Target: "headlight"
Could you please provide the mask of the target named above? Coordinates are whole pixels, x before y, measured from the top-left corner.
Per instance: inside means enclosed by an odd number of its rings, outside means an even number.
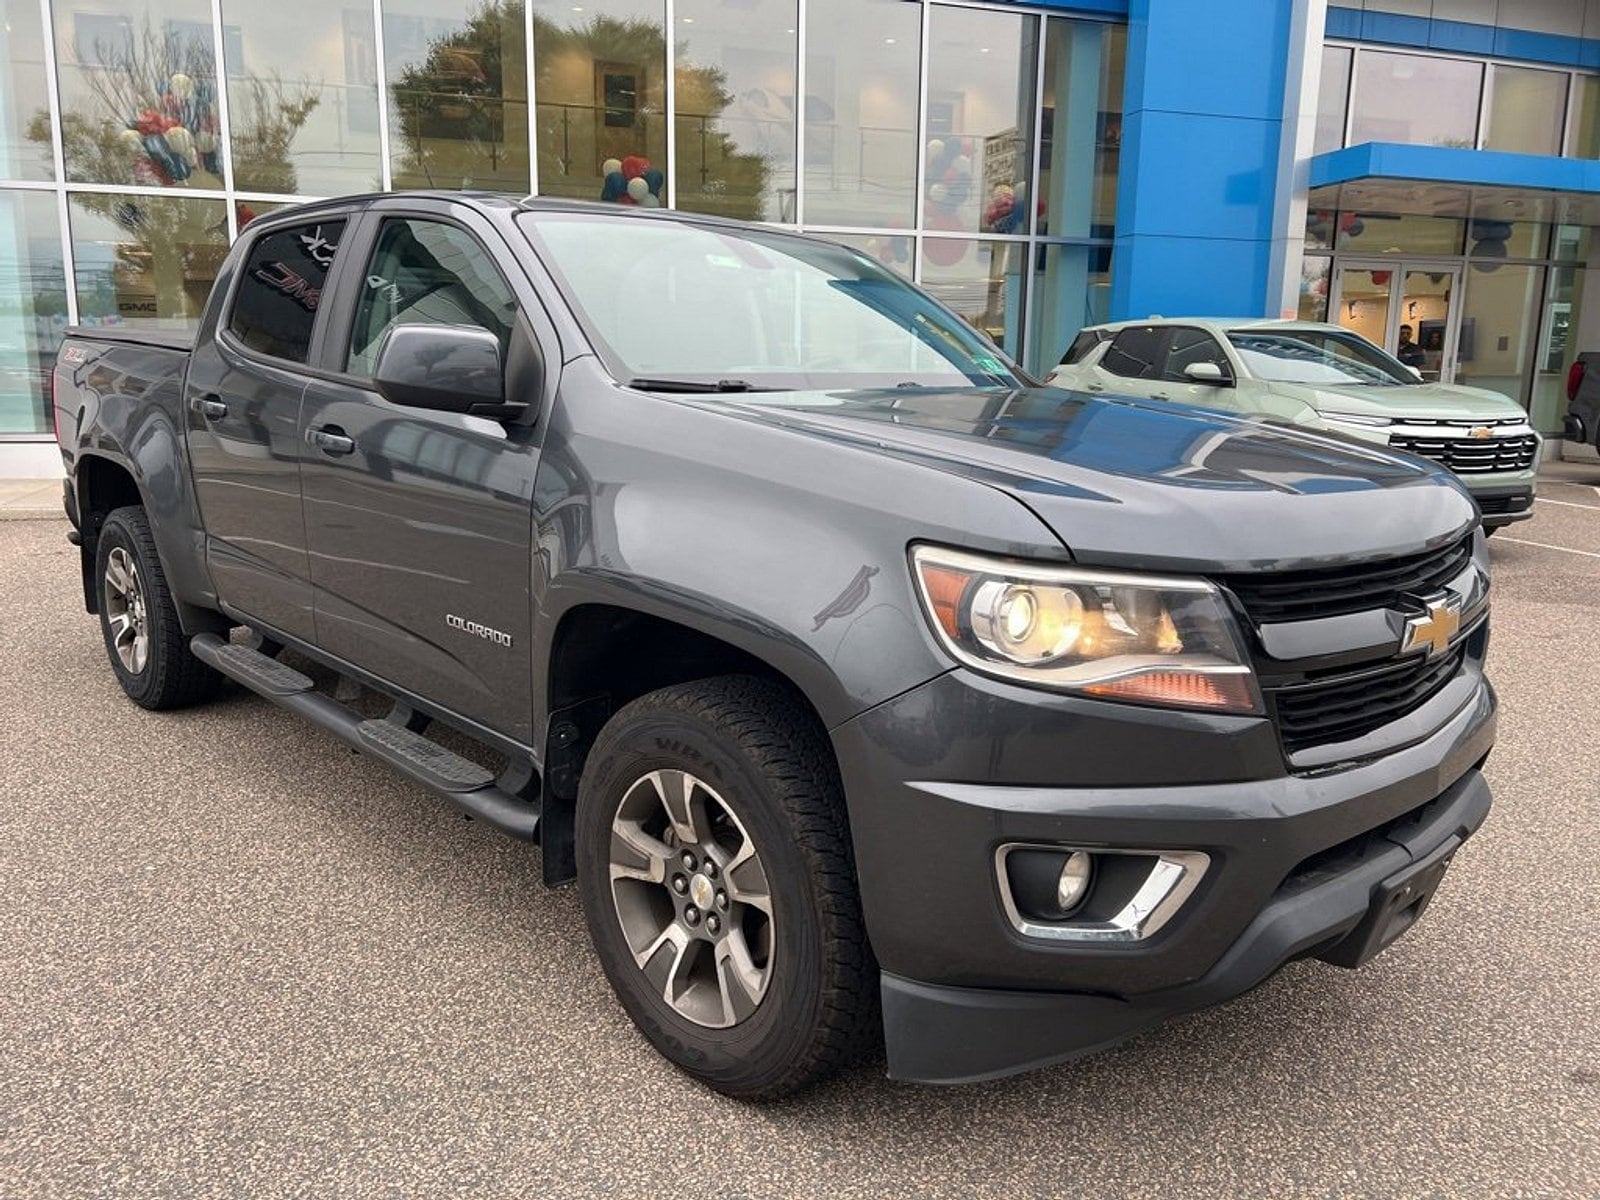
[[[1365,428],[1390,427],[1393,423],[1392,419],[1387,417],[1326,411],[1320,411],[1319,415],[1324,419],[1332,423]]]
[[[929,546],[917,546],[911,556],[925,611],[941,643],[956,660],[978,671],[1035,686],[1139,703],[1243,713],[1261,712],[1260,694],[1236,629],[1217,588],[1204,580],[1145,576],[1018,563]]]

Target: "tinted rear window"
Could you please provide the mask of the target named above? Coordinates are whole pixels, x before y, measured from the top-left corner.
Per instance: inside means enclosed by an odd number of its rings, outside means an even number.
[[[1117,334],[1100,363],[1101,367],[1110,373],[1129,378],[1142,378],[1151,379],[1160,378],[1167,330],[1156,327],[1136,327],[1122,330]]]
[[[1071,344],[1061,361],[1062,365],[1071,365],[1079,362],[1103,340],[1109,335],[1103,331],[1090,329],[1081,331]]]
[[[306,363],[321,294],[346,224],[342,219],[286,228],[265,235],[252,247],[234,301],[228,328],[244,345],[259,353],[298,363]]]

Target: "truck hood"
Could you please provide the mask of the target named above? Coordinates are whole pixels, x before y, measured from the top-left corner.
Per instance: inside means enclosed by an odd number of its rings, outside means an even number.
[[[1269,383],[1274,392],[1300,400],[1318,411],[1396,418],[1455,420],[1502,418],[1526,415],[1518,403],[1497,392],[1463,385],[1425,384],[1384,386],[1368,385],[1333,386],[1290,383]]]
[[[1477,519],[1471,499],[1449,474],[1430,465],[1341,439],[1167,403],[1095,396],[1051,388],[1032,390],[985,389],[775,393],[731,397],[708,406],[812,436],[873,448],[1001,488],[1031,509],[1081,562],[1157,569],[1218,571],[1286,569],[1413,552],[1460,535]]]

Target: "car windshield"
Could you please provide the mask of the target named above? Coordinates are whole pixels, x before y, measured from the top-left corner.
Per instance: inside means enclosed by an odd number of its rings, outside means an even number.
[[[1250,375],[1261,381],[1341,386],[1362,385],[1388,386],[1417,384],[1419,380],[1403,365],[1358,335],[1335,330],[1307,329],[1236,331],[1227,335]]]
[[[628,217],[549,212],[524,214],[521,227],[562,283],[607,365],[631,382],[693,391],[812,390],[913,386],[1019,386],[1023,381],[990,342],[928,297],[865,256],[847,248],[764,230]]]

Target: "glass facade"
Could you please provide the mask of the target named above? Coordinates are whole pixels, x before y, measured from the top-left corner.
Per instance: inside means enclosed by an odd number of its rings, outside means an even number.
[[[45,383],[69,318],[57,198],[46,192],[0,191],[0,436],[38,433],[51,428]]]
[[[1057,17],[1022,6],[897,0],[344,0],[332,9],[304,0],[10,0],[0,42],[0,438],[49,434],[44,386],[66,323],[193,328],[231,239],[255,218],[296,200],[391,188],[473,188],[680,209],[798,227],[845,243],[923,284],[1036,371],[1054,363],[1081,324],[1106,317],[1117,191],[1126,28],[1114,22]]]
[[[1485,66],[1479,62],[1383,52],[1364,52],[1357,57],[1350,118],[1350,143],[1391,142],[1471,148],[1476,145],[1480,95]]]

